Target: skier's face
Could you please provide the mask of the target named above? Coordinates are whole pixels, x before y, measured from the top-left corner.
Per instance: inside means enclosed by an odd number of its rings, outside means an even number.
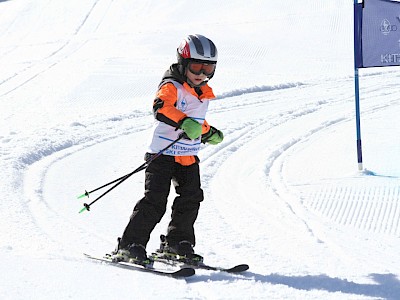
[[[195,85],[197,86],[201,84],[207,77],[204,73],[202,73],[199,75],[194,74],[188,69],[186,73],[187,78]]]

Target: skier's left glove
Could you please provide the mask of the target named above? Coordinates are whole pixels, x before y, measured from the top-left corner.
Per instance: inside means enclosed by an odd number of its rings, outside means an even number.
[[[223,137],[223,133],[219,130],[212,126],[210,126],[210,130],[206,133],[202,135],[201,140],[202,143],[208,143],[214,145],[218,144],[223,141],[224,135]]]

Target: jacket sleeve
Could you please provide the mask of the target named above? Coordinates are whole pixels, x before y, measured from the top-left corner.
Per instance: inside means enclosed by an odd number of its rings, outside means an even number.
[[[208,133],[210,129],[210,126],[206,120],[205,119],[202,125],[202,135]]]
[[[161,86],[156,95],[156,98],[153,103],[153,109],[154,115],[156,119],[169,125],[174,127],[179,128],[181,122],[187,115],[181,111],[176,108],[177,98],[177,90],[175,86],[171,83],[167,83]]]

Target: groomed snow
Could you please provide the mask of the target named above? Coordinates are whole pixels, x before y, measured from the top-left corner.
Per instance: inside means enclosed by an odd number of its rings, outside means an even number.
[[[399,129],[400,99],[398,67],[361,70],[360,87],[364,171],[357,170],[353,66],[353,1],[298,0],[294,1],[193,1],[71,0],[0,1],[0,193],[0,254],[2,258],[0,292],[1,299],[310,299],[400,299],[400,188]],[[217,73],[210,83],[218,97],[210,103],[207,121],[224,132],[225,140],[217,146],[204,145],[200,155],[202,179],[205,198],[196,224],[197,252],[203,255],[207,263],[225,266],[248,262],[250,270],[240,275],[198,270],[195,276],[179,280],[115,268],[85,259],[83,252],[102,254],[113,249],[126,224],[135,203],[143,194],[143,173],[137,174],[94,205],[90,212],[78,213],[84,203],[95,199],[75,199],[78,195],[130,172],[142,163],[150,136],[153,119],[151,104],[159,81],[165,69],[176,59],[175,50],[184,36],[193,32],[209,36],[219,48]],[[155,230],[148,245],[149,252],[157,248],[159,235],[166,232],[170,209]],[[172,188],[170,206],[175,196]]]

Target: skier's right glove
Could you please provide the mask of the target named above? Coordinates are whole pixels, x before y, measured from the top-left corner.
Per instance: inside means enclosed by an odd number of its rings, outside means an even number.
[[[187,117],[181,121],[179,128],[183,130],[189,139],[194,140],[201,136],[202,132],[202,125],[194,119]]]

